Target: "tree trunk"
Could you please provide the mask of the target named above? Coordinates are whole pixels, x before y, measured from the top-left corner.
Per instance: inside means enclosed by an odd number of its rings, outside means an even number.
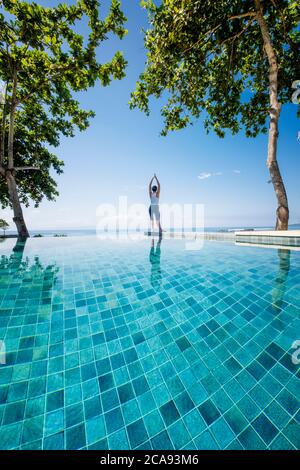
[[[267,24],[264,18],[261,2],[260,0],[254,0],[256,11],[257,19],[262,35],[264,44],[264,48],[268,58],[269,66],[269,86],[270,108],[270,121],[268,147],[268,155],[267,164],[277,199],[278,206],[276,213],[276,230],[288,230],[289,211],[287,195],[278,164],[277,159],[278,128],[281,106],[278,100],[278,66],[276,54],[273,47]]]
[[[23,215],[23,213],[18,194],[16,182],[15,177],[12,170],[6,170],[6,179],[8,187],[9,197],[11,203],[13,208],[14,215],[13,220],[17,226],[18,235],[21,239],[25,239],[29,237],[29,233],[27,229]]]
[[[8,187],[9,199],[12,205],[14,214],[13,221],[15,222],[17,229],[19,238],[24,239],[29,238],[29,233],[27,229],[23,215],[23,213],[18,194],[16,182],[15,178],[14,159],[14,133],[15,119],[16,105],[17,83],[17,71],[15,67],[13,74],[12,93],[11,99],[10,118],[9,122],[8,143],[8,167],[6,170],[5,174]]]

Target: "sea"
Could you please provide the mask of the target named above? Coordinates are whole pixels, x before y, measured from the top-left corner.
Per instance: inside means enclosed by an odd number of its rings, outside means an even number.
[[[81,236],[92,236],[97,234],[96,228],[77,228],[75,229],[56,229],[50,230],[40,229],[29,230],[30,236],[33,237],[41,236],[45,237],[62,236],[76,237]],[[217,232],[226,233],[235,231],[246,230],[274,230],[274,227],[268,226],[255,226],[257,227],[251,226],[245,227],[239,226],[227,227],[223,227],[205,227],[204,231],[210,233]],[[203,231],[193,227],[188,227],[183,230],[175,228],[167,230],[165,231],[175,233],[186,232],[196,232]],[[290,224],[289,227],[290,230],[300,230],[300,223],[298,224]],[[143,233],[149,229],[144,227],[143,229],[134,231],[135,230],[130,230],[130,233]],[[9,230],[5,232],[8,235],[15,235],[17,231]],[[119,233],[126,233],[126,230],[120,230]]]

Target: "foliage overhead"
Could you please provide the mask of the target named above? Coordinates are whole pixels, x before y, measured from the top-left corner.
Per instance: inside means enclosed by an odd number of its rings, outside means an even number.
[[[263,39],[255,14],[254,0],[164,0],[157,5],[153,0],[144,0],[142,3],[149,13],[150,28],[145,32],[145,46],[148,51],[145,69],[141,75],[130,101],[131,108],[137,107],[149,114],[149,97],[161,98],[166,91],[167,104],[161,109],[165,124],[162,134],[185,127],[199,117],[202,111],[205,129],[215,131],[220,137],[224,137],[226,130],[236,133],[243,129],[248,137],[253,137],[267,130],[266,124],[269,113],[269,64],[264,49]],[[282,104],[291,102],[292,91],[292,82],[300,78],[300,65],[299,61],[300,43],[299,19],[300,15],[300,2],[291,0],[262,1],[262,7],[279,64],[278,91],[279,100]]]
[[[112,33],[122,40],[126,32],[124,25],[126,19],[123,14],[118,0],[111,0],[109,13],[102,19],[100,15],[101,9],[98,0],[77,0],[70,4],[60,4],[52,8],[43,7],[39,4],[16,0],[0,0],[0,78],[6,87],[5,143],[7,142],[8,126],[8,118],[11,102],[14,73],[17,80],[14,153],[14,167],[36,167],[38,171],[27,170],[16,172],[16,179],[21,203],[28,205],[31,198],[37,206],[44,196],[51,201],[58,193],[55,181],[49,172],[52,170],[57,173],[62,173],[63,162],[50,150],[59,145],[61,136],[73,137],[76,128],[82,131],[88,127],[90,118],[95,115],[91,110],[82,110],[75,94],[94,86],[98,80],[104,86],[109,85],[112,79],[123,79],[126,63],[121,52],[116,52],[109,62],[99,62],[99,47]],[[9,204],[8,194],[5,178],[0,177],[0,202],[4,208]],[[0,109],[0,114],[3,130],[3,115],[4,105]],[[7,165],[7,154],[4,154],[3,166]],[[78,33],[79,29],[84,30],[83,34]]]

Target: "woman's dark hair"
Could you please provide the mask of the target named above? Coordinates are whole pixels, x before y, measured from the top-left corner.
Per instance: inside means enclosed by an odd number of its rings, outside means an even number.
[[[156,192],[158,188],[157,187],[155,184],[152,188],[152,191],[155,192]]]

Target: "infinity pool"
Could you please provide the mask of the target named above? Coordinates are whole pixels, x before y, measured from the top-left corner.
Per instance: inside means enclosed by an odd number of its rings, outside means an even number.
[[[231,243],[207,241],[201,250],[187,251],[184,240],[152,240],[148,238],[118,241],[100,240],[95,237],[29,239],[24,246],[11,239],[0,242],[0,341],[0,449],[300,449],[300,374],[299,355],[291,345],[300,338],[300,252],[265,248],[239,247]]]

